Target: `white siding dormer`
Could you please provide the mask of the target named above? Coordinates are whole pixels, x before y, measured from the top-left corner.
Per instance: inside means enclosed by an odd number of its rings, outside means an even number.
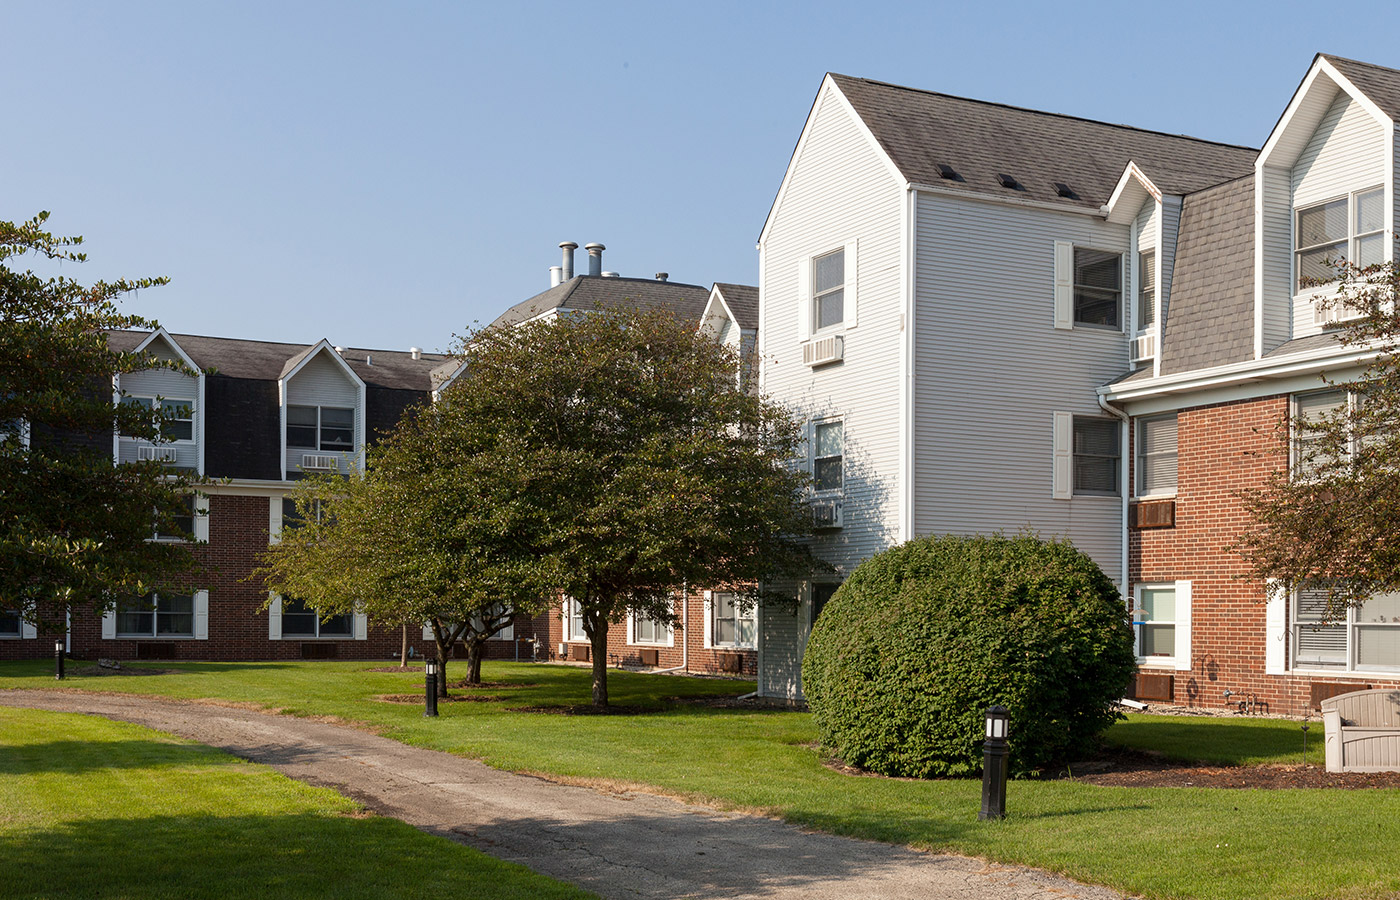
[[[297,477],[311,471],[347,473],[362,466],[365,437],[365,384],[324,339],[300,359],[289,363],[279,383],[281,398],[281,435],[285,477]]]
[[[174,339],[163,329],[157,329],[132,352],[148,352],[160,361],[182,363],[195,375],[164,368],[156,368],[123,374],[114,378],[114,403],[133,403],[149,409],[153,418],[164,414],[174,417],[163,426],[167,440],[158,444],[144,439],[114,435],[114,462],[120,464],[146,459],[164,459],[170,467],[202,474],[204,453],[204,375]]]

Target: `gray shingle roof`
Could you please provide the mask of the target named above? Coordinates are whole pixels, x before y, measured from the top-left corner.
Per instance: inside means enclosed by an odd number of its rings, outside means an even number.
[[[1265,357],[1277,357],[1305,351],[1327,348],[1341,348],[1339,332],[1326,332],[1289,340],[1265,354]]]
[[[172,337],[199,367],[232,377],[274,381],[280,378],[288,362],[303,355],[314,345],[256,341],[171,333]],[[440,354],[424,353],[415,361],[409,352],[354,348],[345,348],[341,356],[366,384],[388,388],[430,391],[430,372],[449,358]],[[134,349],[150,332],[117,331],[108,333],[108,343],[113,349],[127,351]],[[372,358],[372,364],[366,364],[366,357]]]
[[[1258,150],[940,94],[832,73],[835,82],[908,181],[972,193],[1023,198],[1094,209],[1107,202],[1129,161],[1135,161],[1164,192],[1182,195],[1250,173]],[[1015,178],[1022,189],[1002,187],[997,180],[1002,172]],[[1069,199],[1058,195],[1055,182],[1067,184],[1077,196]],[[959,179],[941,178],[939,164],[952,167]]]
[[[698,325],[709,297],[709,289],[696,285],[648,279],[580,275],[512,306],[493,321],[492,326],[515,324],[556,309],[586,311],[631,308],[646,310],[665,309],[672,311],[684,319]]]
[[[755,286],[716,282],[716,286],[741,329],[757,330],[758,326],[759,289]]]
[[[1394,122],[1400,122],[1400,71],[1328,54],[1318,54],[1330,62],[1349,80],[1379,107]]]
[[[1246,360],[1253,357],[1254,179],[1252,175],[1189,195],[1183,201],[1170,299],[1164,322],[1161,374],[1170,374]]]

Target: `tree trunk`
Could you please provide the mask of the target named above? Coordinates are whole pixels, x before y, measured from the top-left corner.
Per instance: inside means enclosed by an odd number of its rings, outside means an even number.
[[[408,631],[408,626],[405,622],[402,627],[402,637],[400,657],[400,668],[406,668],[407,664],[409,644]]]
[[[439,671],[437,685],[439,698],[445,698],[448,696],[447,687],[447,680],[448,682],[446,655],[439,656]]]
[[[485,639],[473,636],[467,643],[467,657],[468,673],[466,679],[467,684],[477,685],[481,684],[481,665],[484,654]]]
[[[600,620],[594,624],[590,635],[592,668],[592,702],[595,707],[608,707],[607,668],[607,620],[600,616]]]

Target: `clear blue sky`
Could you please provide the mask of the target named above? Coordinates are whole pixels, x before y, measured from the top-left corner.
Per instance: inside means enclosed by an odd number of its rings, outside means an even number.
[[[444,348],[455,334],[546,287],[560,240],[606,243],[605,268],[641,278],[666,270],[674,281],[757,281],[755,242],[824,71],[834,71],[984,99],[1252,146],[1261,145],[1318,50],[1400,68],[1400,4],[1180,3],[480,3],[85,3],[12,1],[0,4],[0,56],[7,76],[0,158],[0,219],[19,220],[49,209],[54,232],[85,235],[90,263],[63,269],[78,279],[165,274],[173,283],[126,301],[127,310],[157,318],[173,331],[381,348]]]

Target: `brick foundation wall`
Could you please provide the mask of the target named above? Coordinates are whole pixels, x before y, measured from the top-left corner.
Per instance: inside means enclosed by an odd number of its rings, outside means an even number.
[[[1141,672],[1169,674],[1173,677],[1172,699],[1179,704],[1210,708],[1237,707],[1242,695],[1256,695],[1256,711],[1300,715],[1309,711],[1313,682],[1355,682],[1357,686],[1399,686],[1400,679],[1320,673],[1265,674],[1266,622],[1264,585],[1240,578],[1247,569],[1241,557],[1226,549],[1251,522],[1237,494],[1243,488],[1261,486],[1269,472],[1284,462],[1276,452],[1275,426],[1288,411],[1288,396],[1275,396],[1182,409],[1178,416],[1178,478],[1174,527],[1129,530],[1129,577],[1132,584],[1191,580],[1191,667],[1189,671],[1143,667]],[[1228,702],[1223,694],[1227,689],[1234,693]]]

